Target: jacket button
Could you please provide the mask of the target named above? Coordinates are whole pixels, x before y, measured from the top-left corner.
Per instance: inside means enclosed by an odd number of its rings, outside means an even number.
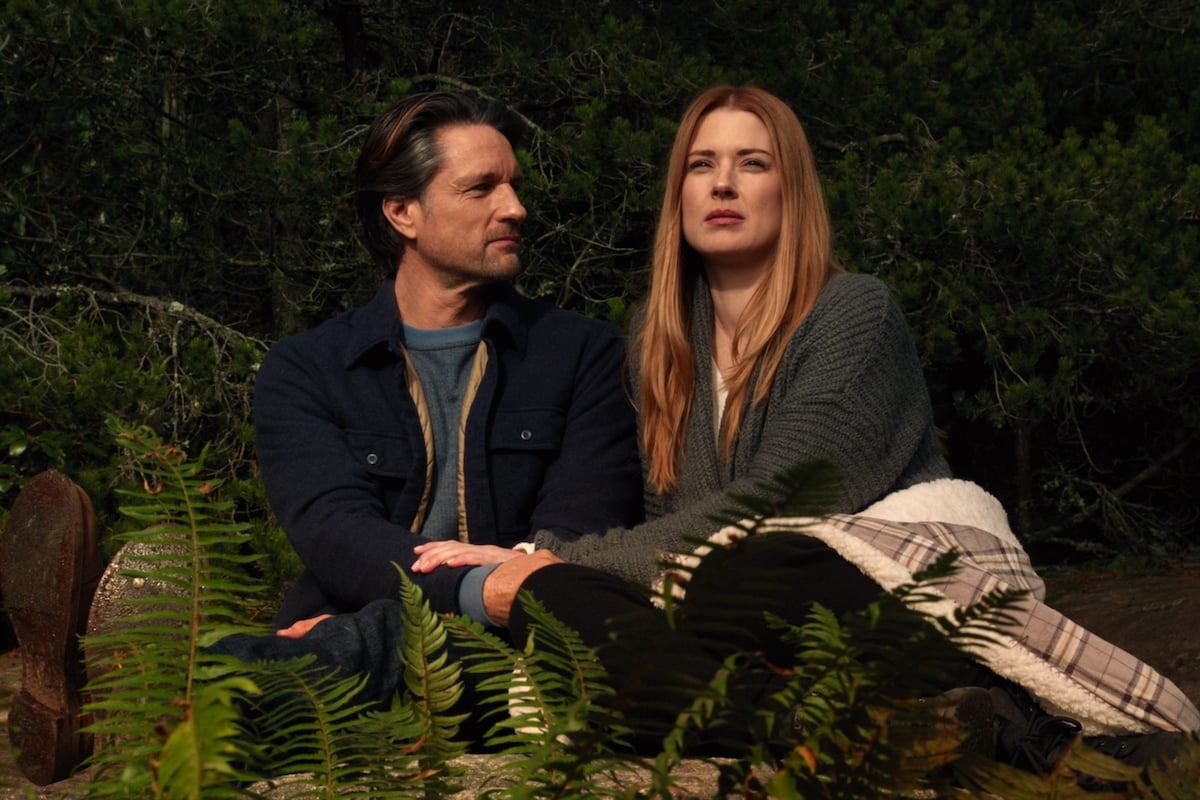
[[[528,429],[525,429],[520,432],[520,436],[521,440],[525,441],[529,441],[533,436],[532,431]]]
[[[373,465],[377,464],[378,460],[379,460],[377,454],[371,453],[366,456],[366,460],[368,464]]]

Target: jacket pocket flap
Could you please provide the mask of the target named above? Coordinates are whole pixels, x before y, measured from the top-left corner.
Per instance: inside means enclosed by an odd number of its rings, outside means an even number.
[[[346,431],[347,443],[356,462],[370,473],[403,478],[407,476],[412,468],[413,451],[410,443],[406,437],[363,431]]]
[[[560,448],[565,428],[565,414],[557,409],[533,409],[531,410],[499,410],[495,416],[489,442],[492,449],[521,450],[538,450],[555,449]]]

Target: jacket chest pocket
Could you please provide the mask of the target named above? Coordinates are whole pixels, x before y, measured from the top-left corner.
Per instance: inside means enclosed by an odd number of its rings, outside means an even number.
[[[406,526],[410,525],[419,505],[424,488],[416,452],[408,437],[364,431],[346,431],[346,441],[355,464],[355,470],[369,485],[384,505],[389,521]],[[424,454],[420,453],[420,464],[424,464]]]
[[[559,457],[566,426],[565,413],[557,409],[537,409],[533,410],[501,410],[496,413],[489,435],[488,448],[494,504],[497,517],[497,532],[502,541],[508,538],[522,539],[528,533],[532,513],[543,487],[547,469]]]

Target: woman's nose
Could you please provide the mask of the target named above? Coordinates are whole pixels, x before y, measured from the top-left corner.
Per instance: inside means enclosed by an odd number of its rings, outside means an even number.
[[[732,186],[726,180],[722,180],[715,183],[712,190],[712,194],[714,198],[723,199],[735,197],[736,193]]]

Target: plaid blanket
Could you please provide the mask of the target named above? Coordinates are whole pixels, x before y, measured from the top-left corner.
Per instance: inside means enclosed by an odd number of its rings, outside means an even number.
[[[976,647],[971,654],[994,671],[1024,686],[1049,712],[1078,719],[1088,734],[1140,733],[1161,730],[1200,731],[1200,712],[1175,684],[1140,660],[1078,625],[1043,602],[1044,586],[1016,538],[1006,529],[996,533],[966,524],[922,521],[914,522],[879,519],[861,515],[835,515],[821,519],[799,518],[770,520],[765,529],[801,533],[819,538],[886,589],[912,582],[912,575],[930,566],[939,556],[953,550],[960,554],[957,574],[931,587],[940,599],[921,605],[927,612],[948,618],[956,608],[970,605],[988,593],[1006,589],[1024,589],[1032,593],[1014,613],[1016,624],[1002,629],[996,641]]]

